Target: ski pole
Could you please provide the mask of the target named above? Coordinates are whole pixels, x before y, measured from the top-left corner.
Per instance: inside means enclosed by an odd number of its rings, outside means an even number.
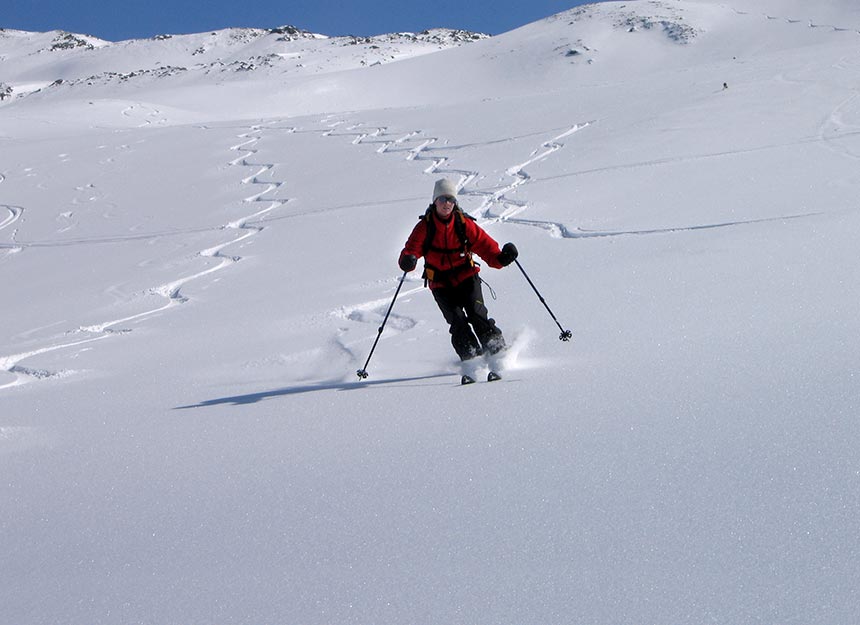
[[[516,258],[514,261],[532,288],[538,296],[539,299],[546,309],[561,331],[559,339],[563,341],[569,341],[572,337],[572,332],[563,328],[549,307],[544,298],[540,293],[528,275],[523,268],[519,261]]]
[[[406,276],[408,272],[404,271],[387,312],[381,325],[378,330],[378,333],[363,368],[357,370],[358,379],[364,379],[368,377],[368,374],[366,370],[374,351],[383,331],[385,325],[393,308],[396,299],[400,291]]]

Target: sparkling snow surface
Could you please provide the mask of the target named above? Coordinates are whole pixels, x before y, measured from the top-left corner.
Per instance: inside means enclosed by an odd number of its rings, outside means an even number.
[[[853,0],[631,0],[578,8],[490,39],[383,37],[368,42],[242,30],[116,43],[52,33],[0,32],[0,82],[12,88],[0,110],[0,621],[12,625],[400,625],[746,625],[855,625],[860,617],[860,82],[860,9]],[[483,269],[488,307],[511,344],[502,381],[463,387],[444,321],[416,271],[407,277],[363,380],[357,379],[400,279],[396,257],[440,176],[457,181],[462,204],[498,242],[515,241],[523,266],[573,340],[567,343],[518,268]]]

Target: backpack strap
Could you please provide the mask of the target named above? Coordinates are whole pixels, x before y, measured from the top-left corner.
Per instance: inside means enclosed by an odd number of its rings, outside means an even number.
[[[463,211],[456,205],[454,215],[455,219],[454,228],[457,235],[466,253],[471,256],[471,243],[466,232],[466,218],[474,222],[476,219]]]
[[[426,226],[426,235],[422,247],[422,255],[426,258],[427,253],[431,248],[431,244],[435,236],[436,227],[432,213],[434,209],[434,205],[432,203],[426,210],[424,214],[419,215],[419,221],[424,221]]]

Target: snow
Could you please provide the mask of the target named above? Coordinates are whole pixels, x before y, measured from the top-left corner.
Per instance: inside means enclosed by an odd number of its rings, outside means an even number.
[[[240,42],[232,31],[41,52],[58,34],[0,31],[0,82],[14,86],[62,82],[0,102],[0,502],[0,599],[4,621],[20,625],[65,623],[334,624],[343,623],[848,624],[860,615],[860,496],[858,214],[860,104],[855,83],[860,12],[852,1],[633,0],[580,7],[493,38],[445,44],[385,36],[358,47],[314,36],[285,42],[262,30]],[[400,281],[397,254],[442,175],[460,183],[462,204],[496,240],[516,242],[522,265],[573,340],[568,344],[518,268],[483,269],[488,307],[512,345],[501,382],[459,386],[460,370],[440,314],[416,271],[406,278],[362,382],[357,378]],[[228,48],[247,71],[215,71]]]

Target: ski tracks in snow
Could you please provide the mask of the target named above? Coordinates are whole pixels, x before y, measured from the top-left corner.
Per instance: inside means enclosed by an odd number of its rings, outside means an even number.
[[[0,204],[0,230],[3,230],[21,219],[24,213],[23,207],[4,204]],[[7,246],[0,247],[5,252],[4,256],[10,254],[19,252],[21,248],[14,244],[15,234],[13,231],[12,238],[13,243]],[[6,175],[0,172],[0,186],[6,179]]]
[[[585,122],[577,124],[560,134],[542,143],[540,147],[532,152],[527,160],[507,168],[505,174],[513,180],[509,185],[489,194],[478,211],[491,221],[516,223],[522,225],[533,226],[552,231],[557,224],[531,220],[517,219],[516,216],[527,210],[529,206],[526,202],[514,200],[507,198],[522,186],[532,181],[532,176],[527,172],[527,168],[548,158],[563,148],[565,144],[560,141],[589,126],[595,122]],[[492,213],[493,206],[499,206],[501,210],[497,214]]]
[[[851,33],[860,34],[860,30],[856,27],[840,25],[816,23],[813,19],[809,18],[788,17],[782,16],[772,15],[768,13],[761,13],[757,16],[764,18],[769,21],[780,21],[792,25],[800,24],[813,29],[818,29],[831,30],[836,33]],[[731,11],[738,15],[746,16],[753,14],[748,10],[731,7]]]
[[[267,197],[284,183],[260,179],[274,168],[275,164],[259,164],[250,161],[257,152],[255,145],[261,140],[263,125],[255,125],[239,136],[241,143],[232,146],[229,150],[241,152],[238,157],[230,161],[228,165],[248,168],[254,172],[241,179],[242,184],[260,187],[242,200],[257,210],[217,228],[224,231],[235,231],[235,236],[222,243],[197,252],[198,257],[217,260],[216,264],[202,270],[150,288],[144,292],[143,296],[156,296],[164,300],[160,305],[135,314],[77,328],[65,333],[65,339],[52,344],[16,354],[0,356],[0,371],[6,371],[14,376],[12,381],[0,385],[0,390],[21,385],[30,381],[66,377],[74,373],[68,370],[55,372],[23,366],[21,362],[36,356],[81,346],[115,336],[130,333],[131,329],[118,327],[146,319],[189,301],[182,293],[182,288],[190,283],[225,269],[240,261],[242,256],[225,254],[224,249],[238,244],[262,231],[265,226],[249,223],[277,210],[290,200]],[[21,218],[24,210],[19,207],[0,205],[9,215],[0,220],[0,231]],[[115,241],[143,238],[156,235],[116,237]],[[212,228],[200,228],[192,231],[212,230]],[[0,173],[0,183],[5,179]]]
[[[384,126],[369,127],[362,123],[347,125],[343,119],[327,118],[321,121],[329,127],[321,134],[325,137],[352,137],[351,144],[357,146],[365,144],[379,144],[375,151],[382,156],[394,147],[411,151],[407,146],[416,136],[420,136],[420,131],[408,132],[394,140],[387,138],[388,128]],[[371,300],[343,306],[328,313],[331,317],[348,322],[364,324],[380,328],[388,308],[392,301],[391,295]],[[360,362],[361,356],[353,349],[353,345],[365,345],[364,337],[351,341],[346,341],[347,330],[342,328],[333,339],[333,343],[339,353],[344,354],[350,366]],[[388,330],[388,337],[410,330],[419,324],[418,320],[392,311],[385,326]],[[399,298],[404,299],[423,290],[423,285],[400,292]],[[396,288],[400,280],[394,278],[381,281],[392,294]]]
[[[138,128],[149,126],[155,124],[165,124],[168,120],[159,109],[139,103],[131,104],[121,111],[121,116],[131,119],[140,117],[138,110],[143,111],[143,115],[144,121],[138,124]]]
[[[253,126],[249,131],[238,136],[244,141],[231,147],[231,151],[243,151],[244,153],[228,163],[232,166],[241,166],[249,168],[255,172],[243,178],[242,184],[259,186],[263,188],[244,198],[243,202],[251,204],[259,202],[267,205],[258,210],[221,226],[220,230],[236,232],[236,237],[198,252],[197,257],[217,259],[218,263],[200,271],[148,289],[147,294],[160,296],[166,301],[158,308],[133,315],[99,324],[82,327],[79,331],[91,333],[102,333],[116,326],[140,320],[187,302],[188,298],[181,292],[182,287],[201,278],[221,271],[242,260],[241,256],[225,254],[223,250],[230,246],[234,246],[262,231],[264,226],[249,224],[253,220],[257,220],[286,204],[290,199],[269,199],[265,197],[279,188],[284,183],[263,181],[259,178],[274,168],[274,164],[256,164],[248,160],[258,152],[253,146],[260,140],[262,126]]]
[[[542,178],[533,178],[526,169],[549,158],[564,148],[566,144],[563,140],[593,125],[595,120],[575,124],[560,134],[545,141],[522,162],[512,165],[505,170],[505,174],[512,179],[511,183],[491,192],[470,189],[468,185],[482,174],[477,171],[465,171],[446,168],[448,157],[434,158],[433,165],[424,171],[436,174],[456,174],[461,176],[460,186],[462,195],[483,198],[475,214],[481,218],[481,223],[507,223],[544,230],[553,238],[570,239],[597,238],[669,234],[748,225],[769,222],[776,222],[813,216],[819,213],[810,213],[759,219],[665,227],[663,228],[607,231],[589,230],[578,227],[569,227],[563,222],[525,218],[524,214],[529,208],[529,203],[509,197],[524,185],[565,176],[572,176],[590,172],[577,172]],[[430,143],[424,142],[410,158],[421,158],[420,152],[426,150]],[[679,162],[686,159],[680,158],[646,163],[639,165],[657,165],[669,162]]]
[[[359,133],[354,143],[358,146],[370,136],[383,145],[376,150],[381,154],[405,153],[406,161],[429,162],[423,169],[425,174],[455,176],[459,179],[457,185],[461,196],[479,198],[479,207],[471,211],[484,224],[489,223],[506,222],[535,227],[551,231],[559,229],[557,224],[515,218],[529,208],[528,203],[510,197],[521,187],[534,180],[527,170],[530,166],[545,160],[565,147],[563,140],[596,122],[589,121],[575,124],[544,141],[523,160],[506,167],[504,172],[511,183],[490,191],[473,188],[472,183],[481,177],[483,172],[476,170],[455,168],[451,167],[451,157],[444,154],[446,148],[437,146],[441,141],[439,137],[428,136],[421,130],[411,131],[395,139],[384,140],[385,128],[380,128],[371,133]],[[472,147],[510,141],[510,137],[467,146]],[[355,131],[362,125],[358,124],[348,129]],[[554,131],[542,131],[533,135],[547,134]]]
[[[0,209],[9,213],[4,219],[2,214],[0,214],[0,230],[2,230],[18,220],[23,215],[23,208],[17,206],[13,206],[2,204],[0,204]]]

